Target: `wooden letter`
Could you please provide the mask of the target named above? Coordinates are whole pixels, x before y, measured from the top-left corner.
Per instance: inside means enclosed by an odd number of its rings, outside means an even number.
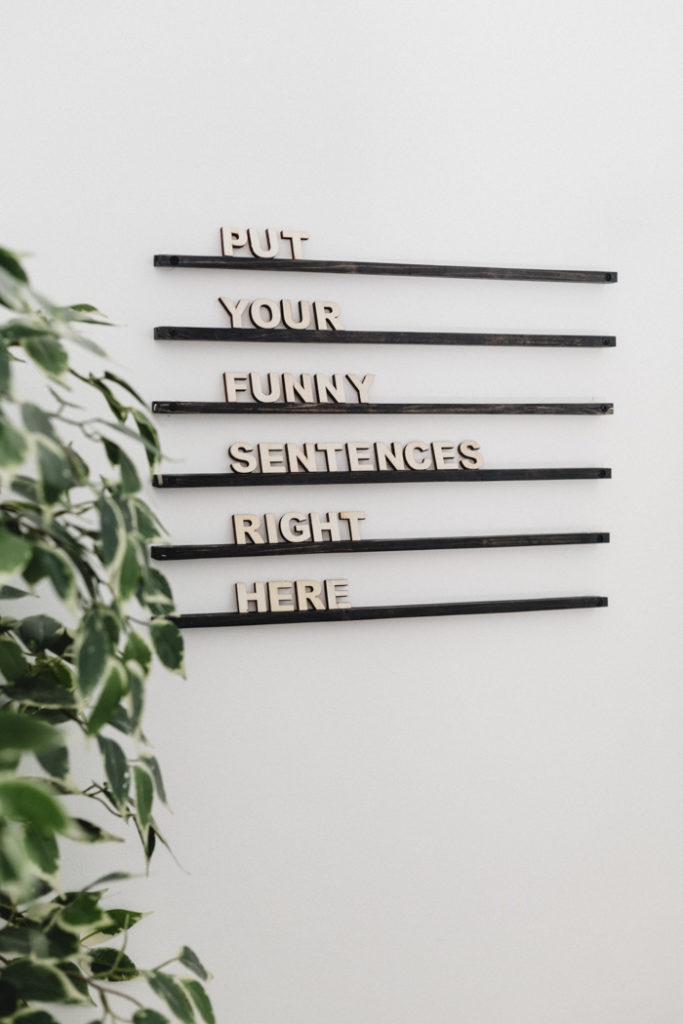
[[[242,328],[242,318],[248,303],[248,299],[243,298],[234,303],[231,299],[224,297],[220,297],[219,301],[228,314],[231,320],[231,326],[234,328]]]
[[[300,611],[306,610],[309,604],[313,610],[325,610],[325,602],[321,599],[322,587],[318,581],[310,580],[299,580],[295,581],[297,606]]]
[[[340,320],[341,312],[340,308],[337,303],[333,302],[316,301],[313,303],[315,313],[316,325],[319,330],[344,330]]]
[[[262,391],[260,384],[260,374],[256,373],[250,373],[250,381],[252,393],[255,400],[260,403],[272,403],[277,402],[280,398],[281,390],[280,375],[273,373],[268,373],[269,392]]]
[[[293,259],[299,259],[303,258],[303,253],[301,244],[303,240],[308,240],[310,236],[300,231],[295,231],[288,229],[284,229],[280,232],[282,240],[290,240],[291,250]]]
[[[404,451],[405,460],[410,469],[417,470],[424,470],[432,467],[432,461],[429,455],[429,445],[423,442],[414,441],[406,443]],[[427,458],[420,461],[417,460],[414,454],[416,452],[420,452],[428,456]]]
[[[326,467],[328,472],[336,472],[340,470],[336,459],[336,453],[344,451],[344,445],[340,443],[330,442],[318,442],[315,449],[324,453],[326,461]]]
[[[303,451],[298,445],[291,443],[286,444],[286,449],[289,471],[293,473],[298,472],[300,468],[307,472],[315,472],[317,468],[315,452],[316,450],[316,444],[306,441],[303,445]]]
[[[241,248],[246,245],[247,239],[246,231],[243,229],[221,227],[220,231],[221,235],[222,250],[223,256],[233,256],[233,247]]]
[[[268,584],[268,591],[270,603],[270,609],[272,612],[285,611],[294,611],[295,607],[294,603],[286,603],[287,599],[293,600],[293,581],[270,581]],[[288,592],[282,593],[284,591]]]
[[[258,328],[269,329],[278,327],[280,320],[280,312],[279,305],[274,300],[266,299],[256,299],[251,304],[249,311],[250,318],[254,326]],[[263,317],[262,312],[264,308],[268,310],[269,315],[268,319]]]
[[[458,451],[461,456],[460,465],[464,470],[480,469],[484,463],[483,456],[479,453],[480,446],[478,442],[471,440],[462,441],[458,446]]]
[[[257,461],[253,454],[254,450],[253,446],[243,443],[233,443],[228,450],[229,454],[234,461],[231,464],[231,468],[234,472],[243,473],[247,473],[255,471],[258,465]]]
[[[452,468],[457,468],[457,462],[454,443],[449,441],[434,441],[431,446],[434,459],[434,465],[437,470]]]
[[[247,379],[247,374],[227,371],[223,374],[225,395],[227,402],[234,402],[238,400],[238,393],[247,391],[246,383]]]
[[[261,522],[260,517],[253,514],[233,514],[232,519],[234,537],[236,544],[245,544],[250,543],[261,544],[266,543],[264,539],[258,532]]]
[[[284,298],[281,302],[282,319],[285,326],[294,330],[304,330],[311,326],[311,307],[309,302],[303,300],[298,303],[299,311],[299,320],[295,320],[293,314],[291,301]]]
[[[351,603],[342,599],[348,597],[348,580],[344,579],[330,579],[324,581],[328,608],[351,608]]]
[[[395,470],[405,470],[405,465],[402,447],[399,442],[392,442],[388,443],[380,442],[374,444],[378,470],[385,470],[388,468],[387,463],[391,463],[391,468]]]
[[[331,399],[335,402],[345,402],[344,381],[343,375],[339,374],[333,374],[331,380],[328,375],[318,373],[315,376],[319,403],[327,403]]]
[[[259,457],[261,462],[261,471],[265,473],[270,472],[281,473],[285,473],[283,445],[280,443],[259,443],[258,446]]]
[[[268,604],[265,583],[261,582],[254,583],[254,590],[250,592],[246,589],[246,583],[242,582],[236,582],[235,587],[238,610],[239,613],[247,613],[250,611],[249,604],[256,603],[256,612],[266,612],[268,609]]]
[[[366,513],[359,511],[341,511],[339,514],[339,519],[348,521],[349,533],[351,541],[360,540],[360,532],[358,526],[359,521],[366,519]]]
[[[329,534],[330,541],[340,541],[341,539],[338,518],[336,513],[330,513],[323,519],[319,513],[311,513],[310,518],[313,540],[320,543],[324,538],[323,534]]]
[[[265,518],[266,534],[268,542],[273,544],[278,542],[279,538],[277,528],[275,517],[272,513],[266,513]]]
[[[313,379],[310,373],[302,373],[298,381],[292,373],[283,373],[284,399],[287,402],[294,402],[298,398],[304,402],[313,403],[315,399],[313,387]]]
[[[348,374],[347,378],[358,394],[359,402],[369,402],[369,389],[375,378],[373,374],[366,374],[364,378],[359,378],[352,374]]]
[[[279,248],[279,241],[276,232],[272,229],[266,229],[265,233],[267,248],[265,249],[261,248],[258,238],[258,234],[255,229],[249,228],[248,232],[249,246],[253,255],[258,258],[272,258],[277,255]],[[276,237],[273,242],[273,235]]]
[[[348,442],[346,446],[350,471],[356,471],[371,470],[374,468],[370,453],[371,444],[363,442]]]
[[[299,543],[311,539],[311,532],[308,520],[308,516],[304,513],[291,512],[283,515],[280,519],[279,526],[280,532],[284,540],[293,543]]]

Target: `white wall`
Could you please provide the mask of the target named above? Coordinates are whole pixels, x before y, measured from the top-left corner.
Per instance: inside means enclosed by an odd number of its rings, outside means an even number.
[[[165,824],[186,874],[160,854],[151,875],[118,894],[155,913],[141,927],[135,956],[148,966],[186,941],[210,962],[218,1019],[235,1024],[451,1024],[629,1024],[677,1021],[683,1012],[681,850],[682,845],[679,413],[680,105],[676,100],[681,8],[676,2],[431,2],[132,2],[46,4],[25,0],[3,16],[3,244],[35,251],[33,279],[62,301],[93,301],[123,327],[107,337],[109,350],[153,398],[219,399],[222,370],[375,372],[374,400],[614,400],[614,418],[173,419],[160,421],[171,471],[223,471],[229,440],[479,438],[489,466],[612,465],[613,481],[156,492],[156,504],[176,542],[228,541],[231,511],[366,509],[366,536],[608,529],[610,547],[317,556],[287,559],[287,576],[348,576],[354,605],[605,592],[609,609],[488,617],[209,630],[187,633],[188,682],[157,676],[147,725],[165,769],[175,814]],[[332,298],[341,303],[347,328],[616,333],[617,350],[546,350],[176,344],[152,341],[154,324],[226,325],[217,295]],[[216,253],[222,224],[307,228],[309,257],[619,270],[620,283],[608,287],[153,270],[153,252]],[[181,611],[231,608],[234,580],[280,577],[281,562],[183,562],[168,567]]]

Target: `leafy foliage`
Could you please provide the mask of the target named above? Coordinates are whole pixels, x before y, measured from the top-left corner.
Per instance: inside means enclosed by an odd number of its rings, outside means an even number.
[[[144,917],[140,912],[107,906],[106,883],[129,877],[120,871],[73,891],[61,890],[60,857],[70,842],[90,843],[120,839],[90,820],[75,816],[69,802],[83,795],[106,807],[122,826],[129,823],[137,830],[147,862],[162,835],[153,814],[166,799],[162,775],[141,727],[145,685],[155,655],[167,670],[183,673],[183,637],[167,615],[174,609],[168,582],[149,562],[148,545],[163,534],[158,520],[141,495],[140,473],[128,449],[138,442],[151,469],[160,456],[158,436],[143,401],[131,385],[109,370],[84,372],[75,359],[79,349],[89,365],[105,353],[81,333],[83,324],[103,324],[107,321],[90,305],[57,307],[33,291],[19,257],[0,248],[0,302],[10,313],[0,329],[0,597],[30,613],[14,614],[4,605],[0,628],[0,1018],[18,1024],[54,1024],[53,1004],[94,1006],[98,1022],[123,1020],[116,1007],[130,1005],[136,1024],[164,1024],[171,1016],[188,1024],[214,1021],[211,1005],[202,984],[209,976],[194,952],[184,946],[176,957],[148,970],[138,968],[126,951],[129,930]],[[72,778],[70,753],[81,735],[101,759],[101,780],[83,785]],[[32,369],[40,377],[40,405],[16,397],[16,374]],[[138,999],[140,979],[146,981],[165,1012],[145,1007]],[[192,980],[161,969],[175,962],[196,974]],[[30,606],[49,603],[50,615]],[[135,997],[127,989],[136,978]]]

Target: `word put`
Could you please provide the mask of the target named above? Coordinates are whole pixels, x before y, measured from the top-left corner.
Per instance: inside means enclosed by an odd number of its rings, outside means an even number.
[[[283,541],[290,543],[301,543],[312,540],[319,543],[327,539],[338,542],[343,539],[360,540],[359,522],[366,518],[366,513],[361,511],[341,511],[323,514],[314,512],[287,512],[278,519],[273,513],[266,513],[263,519],[258,515],[251,513],[233,514],[232,521],[235,544],[255,544],[276,543]]]
[[[261,613],[268,612],[288,612],[312,610],[339,609],[350,608],[351,604],[344,599],[348,597],[348,579],[327,579],[323,581],[309,580],[280,580],[265,582],[254,582],[252,590],[247,590],[247,583],[237,581],[235,588],[238,612],[243,614],[253,611]]]
[[[244,393],[256,402],[263,403],[275,403],[283,399],[288,403],[298,402],[311,403],[348,402],[344,384],[350,385],[352,398],[362,403],[369,401],[369,389],[374,379],[374,374],[366,374],[363,378],[352,374],[336,374],[330,375],[304,373],[298,376],[288,373],[279,374],[267,373],[267,386],[262,383],[262,375],[258,373],[245,373],[228,371],[223,374],[226,402],[237,402],[239,393]]]
[[[273,258],[278,255],[280,239],[287,241],[291,250],[291,259],[303,259],[302,241],[309,239],[309,235],[303,232],[289,229],[276,230],[271,228],[265,230],[265,243],[262,247],[256,228],[247,228],[221,227],[221,238],[222,252],[224,256],[234,256],[234,249],[248,247],[254,257],[266,259]]]
[[[252,325],[257,328],[274,329],[282,325],[293,330],[305,330],[311,328],[319,330],[344,330],[340,320],[341,310],[337,303],[330,301],[315,301],[299,300],[296,316],[290,299],[275,300],[264,298],[257,298],[250,302],[245,297],[235,301],[226,297],[220,297],[219,301],[229,315],[232,328],[242,328],[244,315],[247,311]]]

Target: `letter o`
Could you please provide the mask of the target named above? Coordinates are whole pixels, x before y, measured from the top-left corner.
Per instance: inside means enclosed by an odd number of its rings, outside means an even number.
[[[281,319],[279,304],[273,300],[260,298],[254,300],[251,304],[249,311],[251,321],[256,328],[271,329],[278,327]],[[263,317],[263,310],[268,310],[269,316],[267,320]]]

